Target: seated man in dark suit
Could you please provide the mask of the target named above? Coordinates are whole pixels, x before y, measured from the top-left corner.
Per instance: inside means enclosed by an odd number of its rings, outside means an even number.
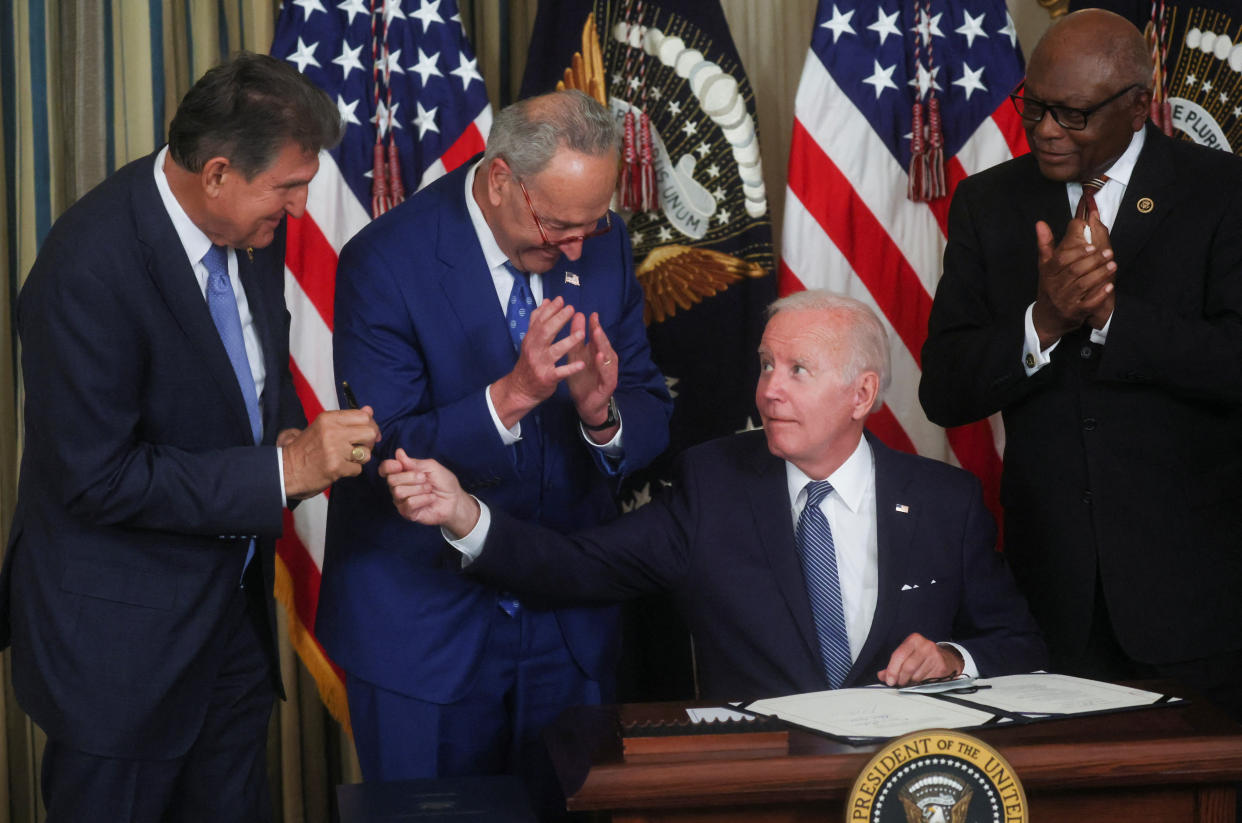
[[[489,509],[461,489],[453,475],[434,461],[412,460],[402,452],[381,465],[401,514],[416,522],[441,525],[465,557],[469,573],[517,592],[605,602],[663,589],[672,590],[694,636],[702,696],[714,699],[752,698],[882,682],[892,686],[965,672],[991,676],[1041,668],[1047,659],[1043,642],[1002,556],[994,550],[995,528],[974,477],[958,468],[890,450],[863,430],[867,417],[880,403],[889,375],[888,345],[883,327],[869,307],[827,292],[801,292],[774,303],[760,348],[761,374],[755,396],[765,430],[726,437],[691,449],[681,458],[673,486],[660,499],[608,525],[564,537]]]

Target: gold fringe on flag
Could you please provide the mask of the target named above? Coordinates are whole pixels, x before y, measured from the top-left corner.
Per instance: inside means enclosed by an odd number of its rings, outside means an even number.
[[[275,566],[275,597],[284,608],[288,617],[290,642],[316,683],[321,700],[335,719],[340,723],[346,734],[352,738],[352,728],[350,720],[345,686],[307,627],[302,624],[296,607],[291,574],[281,557],[277,554]]]

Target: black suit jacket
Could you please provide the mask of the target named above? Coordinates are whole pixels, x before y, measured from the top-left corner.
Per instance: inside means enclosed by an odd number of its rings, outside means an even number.
[[[74,205],[53,226],[19,297],[18,315],[25,386],[25,444],[16,514],[0,583],[0,639],[11,645],[14,683],[20,703],[52,739],[106,757],[168,758],[183,755],[200,728],[222,646],[216,627],[238,588],[250,536],[256,536],[270,626],[276,625],[272,615],[273,541],[282,529],[281,491],[274,440],[279,429],[306,424],[288,372],[288,318],[283,299],[283,229],[270,247],[236,257],[263,350],[267,375],[263,396],[264,446],[254,445],[242,395],[195,276],[155,186],[152,156],[124,167]]]
[[[1049,365],[1028,378],[1021,364],[1024,310],[1037,296],[1036,220],[1045,220],[1059,238],[1071,218],[1064,184],[1043,179],[1032,156],[1020,157],[962,181],[951,207],[945,265],[931,313],[919,396],[930,419],[944,426],[958,425],[1002,411],[1006,434],[1002,488],[1006,551],[1056,660],[1084,649],[1098,572],[1118,640],[1131,658],[1152,663],[1194,658],[1242,645],[1242,554],[1237,547],[1242,530],[1242,159],[1168,138],[1151,126],[1110,235],[1117,262],[1115,311],[1105,346],[1091,344],[1085,328],[1062,338]]]
[[[514,591],[611,601],[669,589],[692,630],[702,696],[712,699],[746,699],[828,689],[795,540],[784,461],[770,454],[762,431],[723,438],[688,450],[679,460],[672,489],[652,503],[607,525],[566,537],[519,522],[496,510],[484,551],[468,570]],[[878,599],[870,633],[845,685],[872,684],[898,644],[914,631],[936,640],[954,640],[969,650],[983,675],[996,675],[1036,669],[1045,663],[1044,645],[1001,556],[994,549],[995,527],[983,504],[977,480],[964,471],[930,460],[896,452],[870,437],[875,463],[878,554]]]

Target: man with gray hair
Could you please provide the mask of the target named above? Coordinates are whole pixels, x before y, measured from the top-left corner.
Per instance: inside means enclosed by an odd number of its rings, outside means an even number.
[[[620,477],[646,465],[665,448],[671,404],[645,338],[642,292],[634,276],[629,238],[622,220],[608,211],[619,165],[616,122],[605,108],[580,92],[560,92],[518,102],[497,114],[485,155],[448,174],[360,232],[342,251],[336,283],[334,357],[337,377],[374,408],[389,458],[396,448],[449,465],[473,491],[498,510],[563,532],[615,518],[613,491]],[[617,610],[606,606],[557,608],[457,574],[438,530],[400,519],[373,469],[362,478],[336,486],[331,498],[316,634],[344,671],[356,748],[366,780],[515,772],[537,761],[538,732],[566,706],[610,698],[618,639]]]
[[[966,673],[992,676],[1040,668],[1046,660],[1043,641],[994,544],[995,528],[973,475],[942,463],[892,451],[863,429],[868,415],[880,405],[890,369],[886,330],[870,309],[856,300],[824,292],[802,292],[775,302],[759,348],[760,375],[755,397],[765,429],[722,438],[690,449],[680,459],[671,489],[654,502],[609,524],[566,537],[519,521],[462,491],[452,474],[434,461],[409,459],[402,451],[380,465],[401,514],[416,522],[441,525],[463,557],[468,575],[520,593],[606,602],[670,589],[694,636],[701,698],[725,701],[882,683],[892,686]]]

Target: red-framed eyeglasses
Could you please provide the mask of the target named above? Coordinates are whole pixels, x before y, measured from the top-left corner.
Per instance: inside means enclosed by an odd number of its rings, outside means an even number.
[[[588,232],[555,240],[550,238],[542,222],[534,209],[530,196],[523,182],[518,179],[519,185],[530,213],[539,232],[544,247],[556,248],[581,242],[587,239],[608,233],[611,229],[611,223],[610,212],[606,212],[603,218],[597,222],[596,228]]]

